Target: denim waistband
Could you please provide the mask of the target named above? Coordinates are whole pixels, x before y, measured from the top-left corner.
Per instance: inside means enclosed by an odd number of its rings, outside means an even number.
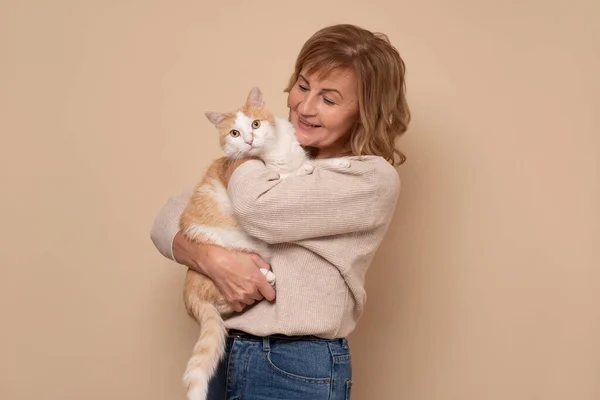
[[[255,335],[239,330],[233,329],[228,330],[228,337],[233,338],[262,341],[267,338],[271,340],[292,341],[316,341],[333,342],[340,341],[344,342],[347,341],[343,338],[331,339],[327,338],[323,338],[313,335],[300,335],[292,336],[281,334],[273,334],[266,336],[259,336]]]

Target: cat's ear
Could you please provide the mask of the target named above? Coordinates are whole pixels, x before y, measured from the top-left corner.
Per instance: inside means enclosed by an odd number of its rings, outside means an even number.
[[[258,109],[262,109],[263,108],[265,104],[262,93],[258,87],[253,87],[249,93],[247,98],[246,105],[250,107]]]
[[[207,111],[209,112],[205,112],[205,115],[210,122],[214,125],[217,126],[221,124],[224,120],[226,116],[222,113],[211,111]]]

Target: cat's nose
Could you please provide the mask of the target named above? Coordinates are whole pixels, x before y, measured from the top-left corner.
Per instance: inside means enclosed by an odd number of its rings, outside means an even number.
[[[246,142],[248,145],[252,145],[253,141],[253,138],[249,138],[251,139],[246,140]]]

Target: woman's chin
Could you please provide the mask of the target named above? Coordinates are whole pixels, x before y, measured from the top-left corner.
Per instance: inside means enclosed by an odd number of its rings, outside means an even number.
[[[311,146],[311,138],[302,131],[301,130],[297,130],[296,133],[296,138],[300,145],[305,146]]]
[[[307,141],[303,140],[300,138],[297,139],[299,144],[304,147],[308,146],[308,145]]]

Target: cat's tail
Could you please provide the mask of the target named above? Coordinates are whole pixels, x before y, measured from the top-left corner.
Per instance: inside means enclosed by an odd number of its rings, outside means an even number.
[[[191,357],[188,362],[186,371],[183,378],[184,385],[187,387],[187,400],[206,400],[209,381],[214,374],[218,364],[224,353],[227,334],[223,319],[217,309],[212,304],[202,301],[192,305],[191,309],[200,325],[200,335],[194,347]]]

